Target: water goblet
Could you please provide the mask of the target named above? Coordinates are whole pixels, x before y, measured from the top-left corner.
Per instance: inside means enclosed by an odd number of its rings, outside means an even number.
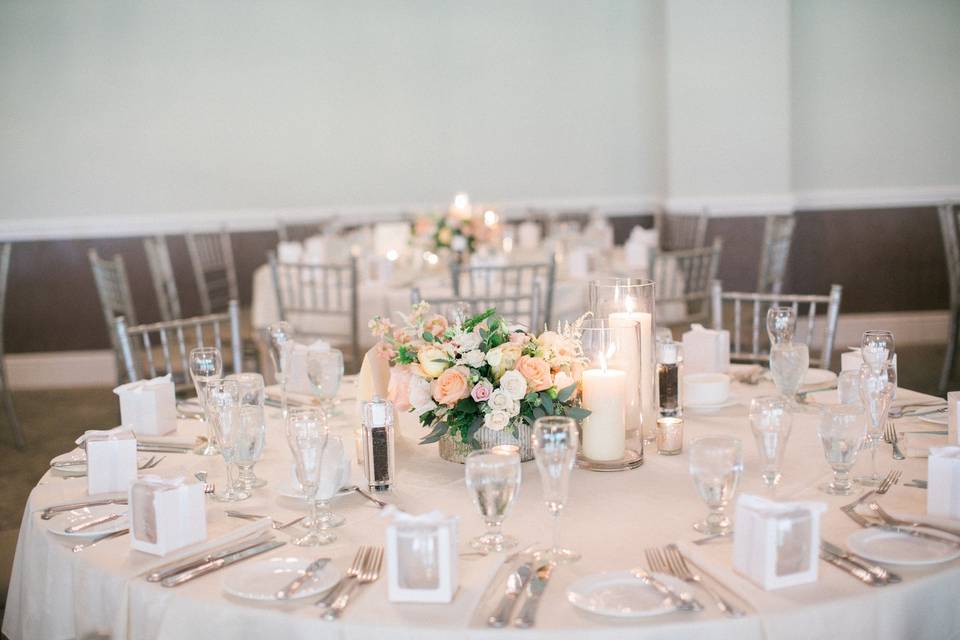
[[[756,397],[751,401],[750,412],[751,428],[755,438],[761,463],[761,476],[766,487],[772,492],[780,480],[782,462],[791,429],[792,419],[788,404],[782,397],[774,396]]]
[[[275,372],[276,378],[281,390],[281,414],[285,420],[288,414],[287,393],[286,384],[289,371],[289,365],[295,344],[293,327],[287,322],[281,321],[270,324],[267,328],[268,349]]]
[[[892,332],[885,330],[869,330],[862,333],[861,344],[861,356],[864,363],[870,365],[874,370],[879,372],[882,363],[886,362],[892,364],[895,353],[895,340]]]
[[[222,374],[223,365],[220,351],[213,347],[198,347],[191,350],[189,358],[189,364],[190,374],[193,381],[197,395],[197,400],[203,413],[207,432],[206,443],[197,449],[195,453],[206,456],[215,455],[219,453],[212,421],[206,407],[206,389],[209,383],[220,378]]]
[[[576,562],[581,555],[560,545],[560,516],[567,502],[571,471],[575,463],[578,446],[578,433],[576,422],[570,417],[551,417],[538,418],[533,424],[532,444],[533,452],[540,475],[544,499],[548,510],[553,517],[553,540],[551,548],[542,554],[545,560],[559,564]]]
[[[265,442],[266,426],[263,406],[257,405],[246,405],[241,403],[240,410],[240,432],[237,446],[236,463],[239,470],[239,482],[248,491],[266,485],[266,481],[256,477],[253,471],[253,467],[261,458]]]
[[[863,408],[858,404],[842,404],[825,407],[818,427],[818,432],[827,462],[833,470],[833,477],[830,482],[822,484],[819,488],[826,493],[833,495],[848,495],[853,493],[853,483],[850,478],[850,471],[854,465],[864,442],[866,431],[866,422]]]
[[[238,481],[232,472],[237,462],[242,439],[241,410],[239,385],[236,381],[224,380],[216,380],[206,384],[207,410],[210,416],[219,446],[220,452],[225,462],[227,481],[222,492],[211,495],[213,499],[224,502],[242,501],[250,497],[250,493]]]
[[[240,386],[240,401],[243,408],[241,417],[242,421],[254,421],[258,419],[265,424],[265,418],[263,410],[265,395],[265,388],[263,376],[258,373],[248,372],[226,375],[225,380],[235,380]],[[240,481],[244,483],[247,489],[260,488],[267,484],[267,480],[257,477],[254,471],[254,465],[261,458],[258,452],[254,460],[239,465],[240,471]],[[259,411],[248,411],[248,407],[259,407]],[[262,451],[263,443],[258,446]]]
[[[292,541],[298,546],[317,546],[331,543],[336,539],[335,535],[321,528],[320,517],[320,501],[323,497],[332,495],[329,489],[331,477],[335,477],[333,484],[339,483],[342,460],[342,442],[340,445],[336,461],[327,452],[333,437],[329,433],[318,413],[294,412],[287,419],[287,439],[294,458],[296,476],[304,496],[311,509],[311,516],[306,524],[307,534]]]
[[[840,404],[860,405],[862,401],[860,395],[860,388],[859,386],[860,374],[859,370],[848,370],[846,371],[841,371],[838,376],[837,383],[838,399]]]
[[[344,372],[343,353],[337,349],[331,349],[326,351],[308,350],[306,360],[308,378],[326,413],[331,415]]]
[[[891,363],[885,360],[879,362],[879,368],[865,362],[860,369],[859,385],[861,398],[867,419],[867,437],[865,445],[871,447],[871,474],[857,478],[858,482],[866,486],[877,486],[883,479],[877,468],[877,450],[883,439],[883,432],[896,387],[896,372]]]
[[[497,453],[486,451],[474,451],[467,456],[465,463],[465,476],[467,488],[487,527],[487,532],[472,540],[470,545],[476,549],[489,552],[500,551],[516,546],[516,539],[501,532],[502,523],[509,511],[519,490],[521,479],[521,467],[519,453]]]
[[[768,309],[766,319],[766,326],[771,346],[779,344],[792,342],[796,326],[796,311],[791,307],[775,306]]]
[[[809,365],[809,353],[808,346],[803,343],[787,342],[773,345],[770,352],[770,369],[778,390],[785,397],[793,401],[798,391]]]
[[[725,508],[733,498],[743,469],[741,441],[735,437],[703,437],[694,441],[690,449],[689,469],[698,493],[711,510],[705,520],[697,522],[693,526],[696,531],[710,535],[726,535],[732,531],[732,525],[725,513]]]
[[[341,437],[336,435],[330,435],[324,457],[324,467],[320,486],[316,496],[316,513],[313,517],[321,530],[328,530],[343,525],[346,517],[333,512],[330,507],[330,502],[340,489],[344,473],[344,467],[346,459],[344,445]]]

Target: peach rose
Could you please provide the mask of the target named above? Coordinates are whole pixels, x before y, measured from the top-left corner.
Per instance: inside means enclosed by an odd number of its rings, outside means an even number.
[[[509,342],[516,346],[523,347],[531,340],[531,336],[529,334],[521,332],[513,332],[509,334]]]
[[[447,320],[444,316],[438,315],[434,315],[424,323],[424,330],[438,338],[443,336],[449,325]]]
[[[522,356],[517,363],[516,369],[527,381],[529,388],[535,391],[542,391],[548,389],[553,386],[553,380],[550,367],[542,358],[527,356]]]
[[[412,374],[408,366],[398,366],[390,368],[390,374],[388,386],[388,398],[395,406],[398,411],[405,411],[410,408],[409,395],[409,387]]]
[[[432,383],[432,392],[434,400],[440,404],[451,406],[455,405],[456,402],[469,396],[470,392],[469,377],[469,370],[461,366],[457,366],[446,370],[441,374],[439,378]]]

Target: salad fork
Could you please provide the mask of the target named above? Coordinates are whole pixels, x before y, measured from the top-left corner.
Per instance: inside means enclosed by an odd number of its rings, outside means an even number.
[[[364,545],[358,549],[350,566],[346,571],[346,575],[342,578],[319,600],[315,602],[315,606],[329,608],[334,602],[341,591],[349,584],[359,576],[361,571],[365,564],[368,553],[372,550],[372,547]]]
[[[890,525],[896,526],[917,527],[921,527],[945,533],[960,538],[960,530],[955,529],[922,522],[917,522],[896,518],[884,510],[878,502],[872,501],[867,505],[870,510],[877,515],[885,522]]]
[[[358,573],[354,580],[347,585],[331,606],[327,608],[322,617],[328,621],[336,620],[347,607],[354,592],[358,586],[369,584],[377,580],[380,574],[384,551],[382,546],[370,547],[362,569]]]
[[[718,608],[731,617],[743,617],[746,612],[729,603],[714,589],[707,585],[700,574],[690,568],[686,559],[675,544],[669,544],[665,549],[665,555],[668,567],[673,575],[683,581],[696,584],[702,588],[709,596],[713,598]]]
[[[892,420],[888,420],[885,424],[883,436],[884,439],[887,443],[892,445],[893,459],[898,460],[904,460],[905,458],[898,445],[898,437],[895,426]]]

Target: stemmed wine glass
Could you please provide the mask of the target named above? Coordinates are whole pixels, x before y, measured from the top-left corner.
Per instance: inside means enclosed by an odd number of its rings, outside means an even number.
[[[710,512],[705,520],[697,522],[693,526],[696,531],[711,535],[726,535],[732,531],[732,525],[724,510],[734,496],[743,467],[741,441],[737,438],[717,436],[700,438],[694,441],[690,449],[689,469],[700,497],[708,504]]]
[[[244,437],[238,460],[239,479],[248,490],[265,486],[268,481],[257,477],[254,471],[254,465],[260,460],[265,442],[265,424],[264,405],[265,389],[263,377],[260,373],[246,372],[227,375],[224,379],[236,381],[240,387],[241,419]]]
[[[861,399],[868,419],[867,442],[871,448],[871,475],[859,477],[857,481],[866,486],[878,486],[882,479],[877,467],[877,450],[883,438],[883,430],[897,384],[896,372],[889,360],[871,362],[861,365],[859,383]]]
[[[293,327],[288,322],[280,321],[270,324],[267,328],[267,332],[269,351],[281,392],[281,413],[285,420],[288,414],[287,391],[286,387],[289,364],[295,343]]]
[[[233,473],[234,466],[238,459],[239,452],[243,439],[243,430],[241,420],[240,385],[234,380],[216,380],[209,383],[206,388],[207,400],[207,411],[211,418],[221,453],[226,464],[226,487],[222,493],[213,494],[212,498],[219,501],[230,502],[242,501],[250,497],[250,493],[238,482]]]
[[[895,340],[892,332],[884,330],[869,330],[862,333],[861,344],[861,356],[864,363],[870,365],[874,370],[879,372],[882,363],[886,362],[892,365],[894,354],[895,356]]]
[[[571,470],[576,460],[578,445],[578,432],[575,420],[568,417],[551,417],[538,418],[533,424],[532,445],[541,480],[544,499],[548,510],[553,517],[553,546],[543,554],[545,560],[556,563],[571,563],[580,559],[580,554],[560,546],[560,516],[567,502]]]
[[[331,349],[326,351],[309,350],[306,357],[307,373],[309,380],[321,402],[322,407],[328,416],[332,415],[336,397],[340,386],[344,371],[343,353],[337,349]]]
[[[770,369],[776,385],[780,393],[790,401],[794,400],[804,377],[809,366],[809,353],[808,346],[804,343],[783,342],[785,343],[775,344],[771,347],[770,356]]]
[[[190,373],[194,383],[198,402],[203,412],[207,431],[206,443],[194,452],[206,456],[219,454],[215,433],[210,415],[206,405],[207,394],[206,390],[208,385],[221,377],[223,368],[222,356],[219,350],[213,347],[198,347],[191,350],[189,360]]]
[[[768,309],[766,320],[767,330],[771,346],[779,344],[792,342],[796,326],[796,313],[792,307],[775,306]]]
[[[866,427],[863,408],[857,404],[842,404],[825,407],[821,417],[818,432],[827,462],[834,472],[833,480],[820,486],[820,490],[833,495],[848,495],[853,493],[853,483],[848,475],[855,463],[864,442]]]
[[[489,552],[500,551],[516,546],[517,541],[514,537],[504,535],[501,531],[502,522],[509,511],[519,490],[521,479],[521,468],[519,453],[504,453],[485,451],[474,451],[467,456],[465,463],[465,478],[467,488],[487,527],[487,532],[472,540],[470,545],[476,549]]]
[[[791,432],[792,417],[788,404],[783,398],[774,396],[756,397],[751,401],[750,412],[751,428],[755,438],[761,463],[761,476],[766,487],[772,492],[781,478],[781,468],[787,441]]]
[[[328,544],[336,540],[336,535],[322,528],[319,500],[328,499],[336,492],[342,472],[343,456],[342,442],[337,436],[331,436],[319,416],[319,412],[292,412],[287,421],[287,431],[288,443],[293,454],[297,479],[311,508],[311,516],[307,525],[308,529],[305,535],[292,541],[298,546],[315,546]]]

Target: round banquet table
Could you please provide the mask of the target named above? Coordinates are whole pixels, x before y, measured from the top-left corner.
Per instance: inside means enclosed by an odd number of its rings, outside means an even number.
[[[66,540],[48,532],[37,511],[56,503],[85,497],[85,480],[57,478],[48,473],[30,494],[21,526],[3,627],[10,640],[30,638],[196,639],[281,637],[289,639],[476,638],[738,638],[947,638],[960,634],[960,608],[955,605],[960,573],[958,561],[923,568],[898,567],[903,583],[871,588],[821,561],[816,583],[764,592],[731,569],[732,544],[728,541],[698,546],[689,543],[699,537],[690,524],[707,513],[687,473],[688,455],[666,457],[648,449],[643,467],[622,473],[596,473],[574,469],[562,530],[563,543],[583,553],[579,563],[557,567],[546,590],[535,629],[486,629],[476,609],[483,590],[502,562],[503,554],[459,558],[460,587],[451,604],[395,604],[388,601],[385,577],[362,590],[338,622],[323,622],[311,599],[291,604],[255,604],[228,596],[221,589],[222,576],[242,563],[171,589],[144,581],[140,574],[165,560],[130,550],[128,536],[112,539],[79,553],[72,553]],[[634,621],[619,621],[583,613],[566,602],[566,589],[575,579],[595,573],[644,565],[644,548],[676,542],[690,557],[743,598],[753,613],[737,620],[723,616],[703,593],[703,613],[673,613]],[[465,490],[462,466],[439,459],[436,445],[418,446],[421,428],[407,415],[402,417],[398,451],[399,476],[394,490],[382,495],[402,509],[416,514],[435,509],[460,516],[460,549],[468,551],[468,540],[482,531],[482,523]],[[830,476],[816,434],[816,414],[796,414],[777,498],[827,502],[822,529],[823,538],[842,545],[857,526],[837,509],[852,498],[825,495],[815,487]],[[335,543],[318,549],[286,545],[265,556],[328,557],[343,572],[359,544],[383,544],[386,521],[375,506],[355,493],[334,499],[333,509],[347,517]],[[687,412],[685,442],[706,434],[730,434],[743,438],[745,471],[738,491],[762,494],[756,452],[747,417],[748,397],[772,392],[770,384],[732,386],[738,404],[710,413]],[[270,483],[249,500],[229,507],[288,520],[306,508],[276,493],[290,479],[290,460],[277,409],[268,409],[268,445],[256,471]],[[518,537],[522,545],[549,543],[550,519],[542,502],[536,463],[523,464],[523,484],[503,530]],[[880,500],[890,511],[925,514],[925,490],[897,485]],[[159,468],[209,469],[211,481],[224,482],[223,460],[187,454],[168,455]],[[331,424],[351,448],[358,423],[349,383],[343,389],[342,415]],[[225,504],[207,501],[209,541],[247,524],[224,517]],[[887,445],[879,452],[882,468],[902,468],[904,480],[927,477],[924,457],[892,462]],[[179,434],[200,433],[199,422],[182,421]],[[815,401],[833,402],[834,392],[815,395]],[[898,401],[922,396],[900,389]],[[362,472],[353,465],[353,480],[362,482]],[[897,422],[905,430],[911,418]]]

